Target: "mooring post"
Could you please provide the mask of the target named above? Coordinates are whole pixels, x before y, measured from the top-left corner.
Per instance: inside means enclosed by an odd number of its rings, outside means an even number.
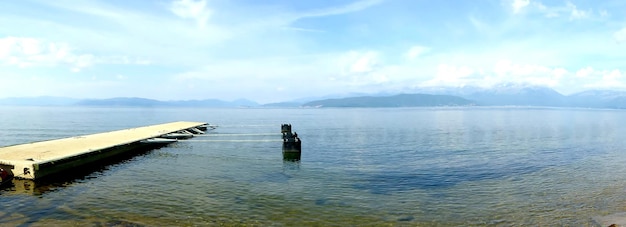
[[[283,138],[283,147],[282,145],[283,153],[283,159],[288,160],[300,160],[301,156],[301,141],[296,132],[292,133],[291,130],[292,129],[291,124],[281,124],[281,131]]]

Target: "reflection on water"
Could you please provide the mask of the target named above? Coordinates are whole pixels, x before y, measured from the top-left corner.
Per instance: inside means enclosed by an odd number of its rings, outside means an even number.
[[[524,226],[594,226],[592,217],[625,212],[626,160],[625,115],[620,111],[601,111],[558,109],[437,108],[391,109],[141,109],[44,109],[34,118],[33,111],[3,111],[5,119],[14,119],[0,124],[9,131],[19,128],[21,136],[6,134],[0,138],[0,144],[11,144],[28,139],[22,137],[39,128],[54,129],[72,125],[85,134],[179,120],[205,121],[222,126],[209,135],[173,144],[135,156],[102,165],[92,166],[89,170],[56,176],[54,180],[38,182],[15,180],[13,186],[0,190],[0,204],[11,209],[0,209],[0,224],[12,226],[70,225],[93,226],[205,226],[210,225],[315,226],[481,226],[485,225]],[[278,125],[290,122],[303,139],[301,160],[283,160]],[[45,130],[36,135],[37,140],[71,134],[71,130]],[[26,129],[13,121],[32,122]]]
[[[99,173],[110,170],[112,166],[128,162],[132,162],[134,158],[139,158],[147,153],[160,148],[164,145],[160,145],[158,146],[152,146],[134,149],[133,151],[93,163],[69,170],[51,175],[45,178],[36,180],[18,179],[16,178],[12,180],[12,184],[3,186],[0,191],[0,196],[3,192],[5,193],[14,194],[12,193],[40,196],[47,192],[56,190],[58,188],[68,187],[77,182],[93,179],[97,177]]]
[[[296,160],[284,160],[283,158],[283,171],[296,171],[300,170],[300,159]]]
[[[67,187],[71,186],[75,181],[81,178],[75,178],[73,179],[65,179],[67,180],[59,179],[54,179],[54,181],[37,181],[21,179],[13,179],[11,184],[4,186],[0,189],[0,195],[13,195],[17,194],[28,195],[40,196],[48,192],[53,191],[60,188]]]

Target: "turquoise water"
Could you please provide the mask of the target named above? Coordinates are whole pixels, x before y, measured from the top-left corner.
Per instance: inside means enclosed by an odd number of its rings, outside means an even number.
[[[15,181],[14,186],[0,190],[0,224],[28,226],[59,225],[118,226],[189,226],[222,225],[297,226],[395,225],[420,226],[595,225],[593,217],[626,211],[626,112],[619,110],[558,109],[542,108],[439,108],[373,109],[211,109],[0,107],[0,146],[67,137],[182,120],[207,122],[221,126],[209,134],[67,176],[42,182]],[[303,140],[303,153],[301,162],[282,161],[280,133],[281,123],[290,123]]]

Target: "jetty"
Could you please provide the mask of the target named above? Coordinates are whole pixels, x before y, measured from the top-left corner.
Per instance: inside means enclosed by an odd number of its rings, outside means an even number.
[[[11,171],[16,178],[35,180],[53,174],[69,170],[121,154],[130,152],[138,148],[158,144],[164,144],[177,141],[177,137],[183,139],[188,138],[193,134],[201,134],[208,129],[214,129],[215,126],[200,122],[174,122],[162,124],[114,131],[73,137],[4,147],[0,147],[0,168]]]

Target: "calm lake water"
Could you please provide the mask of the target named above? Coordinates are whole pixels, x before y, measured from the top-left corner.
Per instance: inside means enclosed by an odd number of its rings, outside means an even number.
[[[14,180],[14,186],[0,189],[0,225],[23,226],[64,225],[97,226],[187,226],[226,225],[298,226],[306,225],[331,226],[369,225],[440,226],[538,225],[545,226],[563,225],[576,226],[595,225],[592,217],[626,212],[626,111],[606,110],[531,108],[479,108],[323,109],[211,109],[0,107],[0,146],[25,143],[176,121],[200,121],[221,126],[207,135],[176,143],[84,172],[42,182]],[[303,140],[301,162],[282,161],[280,127],[281,123],[290,123]]]

